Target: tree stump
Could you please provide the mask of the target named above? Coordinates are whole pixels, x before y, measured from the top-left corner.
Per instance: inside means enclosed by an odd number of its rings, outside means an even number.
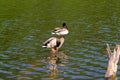
[[[119,60],[120,50],[120,45],[116,45],[116,48],[115,46],[113,53],[110,49],[109,44],[107,44],[107,48],[106,48],[108,56],[108,62],[107,71],[105,75],[105,79],[108,80],[118,80],[114,78],[116,78],[116,74],[118,65],[117,65]]]

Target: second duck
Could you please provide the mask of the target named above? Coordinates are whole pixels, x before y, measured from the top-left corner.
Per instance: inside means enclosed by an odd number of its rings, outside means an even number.
[[[64,24],[63,22],[62,27],[55,28],[52,32],[52,34],[55,34],[60,36],[63,35],[67,35],[69,33],[68,28],[65,22]]]

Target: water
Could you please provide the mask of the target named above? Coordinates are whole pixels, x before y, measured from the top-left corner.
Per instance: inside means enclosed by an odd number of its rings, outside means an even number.
[[[120,43],[120,27],[120,1],[110,0],[83,0],[68,0],[70,1],[64,0],[11,0],[0,0],[0,56],[0,80],[48,80],[52,79],[59,80],[68,80],[72,79],[87,80],[103,80],[106,70],[107,66],[106,43],[109,43],[112,49],[115,45]],[[52,72],[47,66],[49,61],[48,59],[50,50],[42,48],[41,45],[45,40],[53,36],[50,31],[59,25],[60,27],[63,22],[67,23],[70,32],[65,38],[65,42],[62,48],[60,49],[68,58],[63,60],[62,63],[56,64],[57,68],[56,72]],[[117,78],[120,79],[120,67],[118,67]]]

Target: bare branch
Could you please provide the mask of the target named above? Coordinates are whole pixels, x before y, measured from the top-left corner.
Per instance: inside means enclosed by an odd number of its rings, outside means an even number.
[[[107,48],[106,48],[109,59],[108,64],[107,71],[105,75],[105,78],[109,78],[111,79],[109,80],[113,80],[113,77],[116,76],[117,69],[118,65],[117,65],[119,60],[120,52],[120,45],[116,45],[116,47],[115,47],[113,52],[111,52],[109,45],[110,44],[107,44]],[[110,79],[106,79],[108,80]]]
[[[110,60],[110,57],[112,53],[110,49],[109,44],[105,44],[107,45],[107,49],[106,47],[108,57]]]

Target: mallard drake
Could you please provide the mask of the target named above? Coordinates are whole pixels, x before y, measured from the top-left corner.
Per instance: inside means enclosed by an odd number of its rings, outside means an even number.
[[[52,52],[55,52],[56,51],[63,45],[64,41],[64,36],[61,36],[60,39],[56,38],[57,37],[52,37],[50,38],[44,42],[42,47],[49,48],[50,48]]]
[[[52,31],[52,34],[61,35],[67,35],[69,33],[68,28],[66,25],[66,23],[63,23],[62,27],[56,28]]]

